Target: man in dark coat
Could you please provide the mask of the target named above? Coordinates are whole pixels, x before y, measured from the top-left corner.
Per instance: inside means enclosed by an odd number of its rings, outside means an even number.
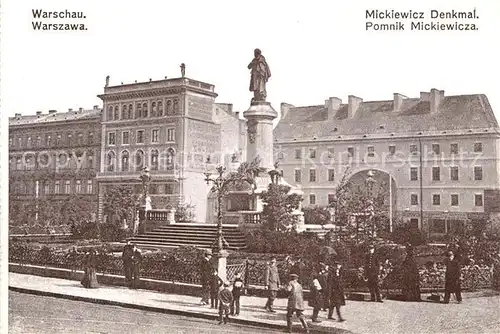
[[[455,258],[455,254],[451,251],[447,251],[447,258],[445,261],[446,266],[445,283],[445,290],[444,303],[449,303],[451,293],[454,293],[458,303],[462,303],[461,288],[460,282],[461,268],[459,258]]]
[[[341,263],[337,262],[334,268],[330,269],[328,287],[329,285],[329,304],[328,319],[333,319],[333,310],[335,307],[338,318],[339,323],[344,321],[341,315],[340,308],[345,305],[345,298],[343,280],[343,269]]]
[[[201,266],[201,276],[202,294],[201,305],[208,305],[210,296],[211,285],[210,284],[213,271],[213,267],[211,261],[212,254],[207,251],[202,261]]]
[[[122,255],[123,267],[126,284],[130,287],[132,282],[133,266],[133,246],[130,241],[127,241],[126,245],[124,246]]]
[[[379,284],[380,265],[380,261],[377,254],[375,253],[375,249],[374,245],[369,245],[368,252],[365,257],[365,265],[364,269],[365,273],[365,277],[367,281],[367,285],[370,291],[371,301],[382,302],[380,293]]]
[[[134,244],[133,249],[133,270],[132,287],[133,289],[137,289],[140,285],[140,269],[142,261],[142,253],[140,249],[138,249]]]
[[[272,313],[277,312],[273,308],[274,300],[276,299],[277,295],[280,285],[280,280],[277,266],[276,262],[276,258],[273,257],[268,265],[266,269],[265,276],[265,285],[268,291],[268,299],[265,306],[265,309]]]
[[[421,301],[420,284],[420,279],[419,274],[418,267],[414,258],[413,247],[409,244],[406,246],[407,254],[402,266],[402,282],[403,287],[402,291],[405,301]]]

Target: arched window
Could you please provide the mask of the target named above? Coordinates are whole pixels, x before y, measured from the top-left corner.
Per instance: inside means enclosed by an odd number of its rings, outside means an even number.
[[[109,151],[107,155],[107,171],[111,171],[111,172],[115,170],[115,154],[113,151]]]
[[[174,164],[175,152],[173,148],[169,148],[167,149],[166,164],[167,170],[173,170],[174,168]]]
[[[128,112],[127,105],[123,105],[122,108],[122,119],[128,119]]]
[[[144,153],[142,150],[138,150],[135,155],[135,167],[136,171],[140,171],[143,169],[144,165]]]
[[[140,118],[142,115],[142,105],[141,103],[137,103],[136,106],[136,118]]]
[[[170,100],[168,100],[166,104],[167,108],[166,112],[168,116],[169,115],[172,114],[172,101]]]
[[[157,111],[156,102],[152,102],[151,106],[152,108],[151,115],[152,117],[156,117],[157,115]]]
[[[112,120],[113,114],[113,108],[112,106],[108,106],[108,110],[106,120]]]
[[[143,118],[147,118],[148,116],[148,103],[144,102],[146,103],[143,103],[142,108],[142,116]]]
[[[173,112],[176,114],[179,110],[179,104],[177,99],[174,99],[173,106]]]
[[[158,158],[159,154],[158,150],[155,149],[151,151],[151,169],[154,170],[158,170],[159,163],[158,162]]]
[[[133,104],[129,104],[128,113],[128,119],[132,119],[133,117]]]
[[[119,106],[115,106],[114,109],[114,120],[119,120]]]
[[[159,101],[158,104],[158,116],[161,116],[159,117],[163,116],[163,105],[162,101]]]
[[[127,151],[123,151],[121,154],[121,170],[124,171],[129,171],[129,152]]]

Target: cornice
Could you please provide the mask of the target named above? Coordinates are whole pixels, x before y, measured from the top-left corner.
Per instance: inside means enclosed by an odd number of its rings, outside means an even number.
[[[190,91],[198,93],[215,98],[218,94],[194,87],[166,87],[162,88],[158,88],[128,91],[112,93],[107,93],[96,95],[101,99],[106,102],[113,101],[118,101],[132,99],[140,99],[156,97],[162,97],[166,95],[172,95],[184,93]]]

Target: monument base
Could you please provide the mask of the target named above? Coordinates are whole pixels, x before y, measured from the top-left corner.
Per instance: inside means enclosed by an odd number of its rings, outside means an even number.
[[[212,254],[215,261],[215,263],[218,275],[224,283],[227,279],[227,258],[229,254],[226,250],[221,250],[217,252]]]

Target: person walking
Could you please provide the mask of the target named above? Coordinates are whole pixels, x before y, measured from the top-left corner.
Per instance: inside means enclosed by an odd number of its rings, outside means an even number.
[[[226,324],[229,320],[229,315],[230,307],[233,301],[233,295],[229,288],[230,283],[227,281],[225,282],[224,283],[224,288],[220,291],[218,296],[219,302],[219,324],[223,324],[222,323]]]
[[[211,259],[212,255],[211,253],[207,251],[201,263],[200,270],[201,275],[202,294],[202,298],[200,304],[203,305],[208,305],[210,296],[210,284],[211,276],[213,272],[213,268],[211,263]]]
[[[447,258],[445,261],[446,266],[445,281],[445,290],[444,303],[448,304],[450,300],[451,293],[454,293],[458,303],[462,303],[461,288],[460,280],[461,272],[460,259],[456,257],[453,251],[447,251]]]
[[[99,287],[99,285],[96,274],[97,262],[97,255],[95,250],[91,249],[86,255],[84,261],[84,276],[81,283],[85,288],[95,288]]]
[[[133,245],[133,268],[132,287],[133,289],[137,289],[140,285],[140,270],[142,259],[142,254],[141,250],[136,247],[136,245]]]
[[[232,289],[233,300],[231,304],[231,311],[230,313],[233,317],[234,315],[238,316],[240,312],[240,297],[242,293],[244,284],[240,273],[236,273]]]
[[[372,303],[374,301],[382,303],[380,292],[379,283],[380,265],[380,261],[377,254],[375,252],[375,248],[373,244],[371,244],[368,249],[368,252],[365,257],[365,276],[370,293]]]
[[[276,263],[276,258],[272,257],[269,265],[267,266],[265,274],[265,285],[267,289],[268,293],[268,298],[265,307],[265,309],[272,313],[275,313],[275,310],[273,308],[274,301],[276,298],[277,294],[280,284],[280,280],[278,270]]]
[[[306,332],[309,333],[309,329],[307,323],[304,318],[303,314],[304,308],[303,291],[302,287],[298,281],[298,274],[290,274],[290,280],[286,288],[287,292],[289,293],[288,297],[287,312],[286,316],[287,326],[287,332],[292,333],[292,317],[294,313],[296,314]]]
[[[324,305],[323,291],[323,287],[320,283],[319,277],[320,275],[318,272],[313,273],[313,277],[311,289],[311,296],[309,306],[313,307],[312,321],[316,323],[320,323],[322,321],[318,319],[319,312]]]
[[[217,309],[218,307],[219,292],[219,288],[223,285],[223,283],[222,279],[218,276],[218,272],[214,268],[212,275],[210,279],[210,302],[211,308],[213,308]]]
[[[124,274],[125,278],[126,285],[131,288],[132,283],[133,269],[134,265],[133,264],[133,253],[134,251],[133,246],[129,240],[123,248],[122,257]]]
[[[402,291],[405,301],[421,301],[420,282],[418,267],[414,258],[414,253],[413,248],[411,244],[407,244],[406,248],[407,254],[405,259],[402,265]]]
[[[345,298],[343,280],[343,270],[342,266],[340,262],[336,262],[334,268],[330,271],[329,276],[329,295],[330,297],[329,302],[328,319],[334,320],[333,315],[333,311],[335,307],[339,323],[345,321],[340,312],[341,306],[345,306]]]

